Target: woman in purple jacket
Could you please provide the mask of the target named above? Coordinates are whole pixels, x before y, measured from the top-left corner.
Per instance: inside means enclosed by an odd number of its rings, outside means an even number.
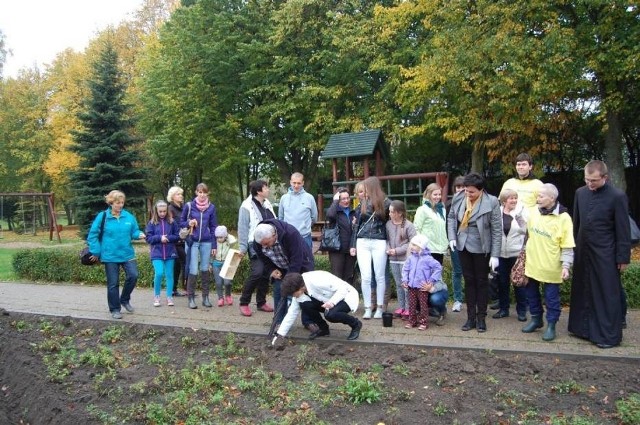
[[[175,220],[168,212],[168,205],[165,201],[161,200],[155,204],[151,220],[147,224],[145,231],[147,243],[150,245],[150,257],[154,270],[154,306],[159,307],[162,279],[166,278],[166,301],[168,306],[175,305],[172,298],[174,281],[174,263],[177,256],[175,245],[179,240],[179,228]]]
[[[188,248],[187,253],[188,268],[187,289],[189,308],[196,309],[195,296],[195,287],[199,269],[202,283],[202,305],[206,307],[212,307],[209,297],[210,275],[208,269],[211,257],[216,255],[217,245],[215,234],[215,229],[217,225],[217,216],[215,207],[209,200],[209,190],[207,184],[199,183],[196,188],[196,197],[183,208],[181,220],[181,227],[189,227],[190,235],[187,241]]]

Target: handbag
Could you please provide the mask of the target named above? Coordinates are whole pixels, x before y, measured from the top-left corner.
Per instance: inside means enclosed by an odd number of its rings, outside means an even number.
[[[527,285],[529,279],[525,274],[526,252],[526,242],[528,238],[526,236],[523,245],[513,266],[511,270],[510,277],[513,287],[523,287]]]
[[[93,255],[89,250],[89,246],[85,246],[81,251],[79,255],[81,264],[91,266],[96,265],[99,261],[92,261],[91,258]],[[99,243],[100,241],[101,243],[106,219],[106,209],[102,214],[102,218],[98,236]]]
[[[339,228],[337,224],[330,228],[327,221],[322,229],[321,236],[320,247],[318,248],[322,251],[329,252],[336,252],[340,250],[341,246]]]

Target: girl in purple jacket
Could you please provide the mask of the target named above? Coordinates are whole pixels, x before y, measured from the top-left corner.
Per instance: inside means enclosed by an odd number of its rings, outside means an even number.
[[[146,240],[150,247],[150,257],[154,270],[154,306],[159,307],[161,288],[163,277],[166,281],[166,288],[167,306],[173,306],[174,304],[172,297],[173,292],[174,272],[174,264],[177,254],[175,246],[179,239],[179,228],[174,219],[168,211],[168,205],[165,201],[161,200],[155,204],[151,220],[148,223],[145,230],[147,236]]]
[[[404,264],[402,272],[402,286],[408,290],[409,302],[409,319],[404,328],[412,328],[418,326],[419,331],[428,329],[428,308],[429,294],[438,291],[438,284],[441,284],[442,268],[439,262],[432,257],[428,248],[427,249],[428,240],[426,236],[419,234],[411,239],[409,247],[410,253]]]

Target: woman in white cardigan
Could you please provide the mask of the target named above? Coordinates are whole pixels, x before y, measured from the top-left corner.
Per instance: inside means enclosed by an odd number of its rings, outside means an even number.
[[[510,298],[510,278],[511,270],[523,245],[527,229],[525,220],[522,209],[518,209],[518,195],[516,191],[512,189],[504,189],[499,196],[502,225],[502,244],[497,271],[498,273],[498,289],[499,311],[492,316],[495,320],[509,316]],[[526,295],[524,287],[514,287],[514,291],[516,300],[516,309],[519,321],[526,321]]]

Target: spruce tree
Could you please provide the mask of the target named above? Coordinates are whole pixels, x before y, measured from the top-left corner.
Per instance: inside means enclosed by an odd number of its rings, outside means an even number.
[[[85,237],[96,214],[107,207],[104,196],[114,189],[124,192],[126,196],[126,209],[143,208],[145,200],[145,190],[144,186],[145,172],[141,167],[141,155],[131,134],[132,123],[127,114],[128,108],[124,101],[125,89],[118,67],[118,58],[117,53],[111,44],[107,43],[93,65],[93,75],[88,82],[90,93],[84,101],[84,110],[77,115],[83,128],[73,133],[74,143],[71,149],[80,155],[79,169],[70,175],[71,185],[75,195],[76,219],[80,227],[81,236]]]

